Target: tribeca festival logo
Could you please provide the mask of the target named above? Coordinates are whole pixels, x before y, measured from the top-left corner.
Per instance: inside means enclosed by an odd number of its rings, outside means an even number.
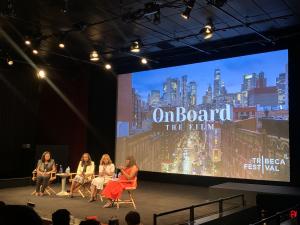
[[[231,106],[227,103],[224,108],[216,109],[204,110],[204,109],[197,111],[192,109],[187,111],[185,107],[176,107],[176,111],[165,111],[159,107],[154,109],[152,116],[152,118],[155,123],[159,123],[163,122],[169,124],[165,124],[166,130],[176,131],[183,129],[183,122],[189,121],[188,128],[190,130],[214,130],[214,125],[213,123],[217,117],[221,121],[232,120]]]
[[[245,163],[243,167],[246,170],[259,171],[263,174],[266,172],[280,172],[280,168],[285,166],[287,163],[288,157],[285,153],[283,158],[272,158],[264,157],[263,155],[259,157],[254,157],[249,160],[250,161],[249,163]]]

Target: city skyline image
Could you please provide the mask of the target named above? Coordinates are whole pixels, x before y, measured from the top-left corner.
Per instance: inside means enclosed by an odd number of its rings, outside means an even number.
[[[241,92],[244,75],[249,75],[256,74],[257,78],[261,72],[267,82],[266,86],[276,86],[276,80],[279,76],[279,74],[286,73],[286,67],[288,63],[288,54],[287,50],[282,50],[280,51],[270,52],[231,58],[206,62],[173,67],[158,69],[147,71],[132,73],[132,85],[143,101],[147,101],[151,91],[159,91],[161,96],[163,92],[163,84],[168,78],[181,80],[183,76],[187,76],[187,83],[192,82],[196,82],[197,86],[197,93],[196,98],[197,100],[196,105],[203,103],[203,97],[210,86],[213,92],[216,69],[219,70],[220,76],[220,90],[223,85],[228,93],[236,93]]]

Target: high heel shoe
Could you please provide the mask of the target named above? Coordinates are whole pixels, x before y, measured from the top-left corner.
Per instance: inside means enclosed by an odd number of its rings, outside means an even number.
[[[90,203],[95,201],[95,198],[91,198],[88,202],[90,202]]]
[[[108,202],[102,207],[104,208],[108,208],[112,207],[112,202]]]

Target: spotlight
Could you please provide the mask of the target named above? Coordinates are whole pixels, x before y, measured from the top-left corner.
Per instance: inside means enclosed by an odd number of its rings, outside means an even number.
[[[213,31],[214,29],[213,24],[211,19],[209,19],[206,25],[202,28],[200,32],[203,36],[204,39],[210,39],[213,35]]]
[[[187,7],[186,7],[185,11],[181,13],[182,18],[186,19],[187,21],[189,19],[191,11],[191,8]]]
[[[28,39],[25,40],[25,45],[29,45],[27,46],[31,45],[31,41]]]
[[[64,4],[62,10],[63,13],[67,13],[69,9],[68,0],[64,0]]]
[[[91,52],[90,55],[90,61],[99,61],[99,55],[97,51],[95,50]]]
[[[185,11],[182,12],[181,15],[183,18],[187,20],[188,18],[189,20],[190,14],[194,6],[195,2],[195,0],[185,0],[184,3],[186,4],[186,8]]]
[[[111,64],[107,64],[109,63],[105,64],[105,68],[106,70],[110,70],[112,68]]]
[[[141,58],[141,63],[143,64],[147,64],[148,62],[146,58]]]
[[[9,56],[7,59],[7,63],[10,67],[11,66],[15,63],[14,62]]]
[[[37,71],[37,77],[40,79],[44,79],[46,76],[46,72],[43,70],[41,69]]]
[[[132,42],[130,47],[130,51],[136,53],[140,52],[141,46],[141,41],[137,40],[136,40]]]
[[[62,42],[61,42],[58,44],[59,48],[63,48],[61,49],[65,48],[65,44]]]
[[[37,49],[33,49],[32,52],[33,54],[38,55],[38,53],[39,53]]]

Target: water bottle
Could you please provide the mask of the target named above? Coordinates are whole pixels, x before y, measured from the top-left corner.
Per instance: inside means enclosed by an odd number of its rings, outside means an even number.
[[[59,173],[63,173],[63,168],[61,164],[60,166]]]
[[[69,166],[67,167],[65,172],[68,174],[70,173],[70,167]]]

